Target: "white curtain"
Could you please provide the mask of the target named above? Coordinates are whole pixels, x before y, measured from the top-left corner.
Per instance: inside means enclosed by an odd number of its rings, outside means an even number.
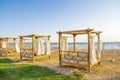
[[[38,44],[37,46],[38,42],[39,44],[38,39],[34,39],[35,41],[34,45],[35,53],[36,55],[38,50],[37,49]]]
[[[45,42],[45,54],[47,54],[47,55],[51,53],[50,50],[50,40],[46,39]]]
[[[90,48],[91,50],[90,54],[91,64],[93,64],[97,61],[96,52],[95,40],[95,36],[92,36],[91,34],[91,40],[90,38],[91,42]]]
[[[60,39],[60,49],[63,51],[67,51],[68,49],[68,45],[67,38],[63,37]]]
[[[42,51],[41,50],[41,45],[39,37],[36,41],[35,46],[36,44],[35,48],[36,52],[36,55],[40,55]]]
[[[41,38],[40,42],[41,50],[41,54],[45,54],[45,49],[43,40]]]
[[[2,48],[6,48],[6,41],[2,41]]]
[[[15,44],[16,48],[16,52],[20,52],[20,47],[19,42],[20,41],[16,40],[16,46]]]
[[[63,39],[65,40],[65,44],[64,42],[65,46],[64,47],[67,52],[68,48],[68,43],[67,38]]]
[[[44,43],[42,39],[38,38],[36,41],[36,55],[46,54],[45,53],[45,49],[44,51],[45,47],[44,49]]]
[[[99,43],[98,41],[98,53],[97,56],[98,54],[98,59],[100,59],[103,47],[102,42],[102,41],[101,39]]]

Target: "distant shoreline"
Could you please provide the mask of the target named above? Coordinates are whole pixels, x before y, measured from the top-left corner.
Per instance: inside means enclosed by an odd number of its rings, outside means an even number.
[[[76,42],[76,44],[87,44],[87,42]],[[120,42],[101,42],[104,43],[120,43]],[[58,42],[51,42],[51,44],[58,44]],[[73,42],[69,42],[68,44],[73,44]]]

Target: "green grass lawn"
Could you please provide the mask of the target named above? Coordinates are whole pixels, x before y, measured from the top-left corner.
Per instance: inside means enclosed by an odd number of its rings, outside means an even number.
[[[33,65],[23,64],[13,64],[13,62],[9,59],[4,58],[0,59],[0,80],[79,80],[81,79],[83,75],[79,73],[74,73],[70,75],[66,76],[67,75],[63,75],[59,73],[57,73],[54,71],[46,67],[37,66]]]

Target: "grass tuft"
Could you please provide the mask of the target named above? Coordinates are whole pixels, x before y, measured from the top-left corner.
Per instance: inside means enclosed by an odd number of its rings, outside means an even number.
[[[1,58],[0,61],[0,63],[12,63],[13,61],[9,59],[5,58]]]

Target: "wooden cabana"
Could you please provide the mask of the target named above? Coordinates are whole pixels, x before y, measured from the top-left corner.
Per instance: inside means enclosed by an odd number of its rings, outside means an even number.
[[[27,58],[32,59],[33,63],[35,60],[36,55],[37,57],[43,55],[48,55],[48,56],[50,60],[50,35],[45,36],[47,35],[37,35],[34,34],[30,35],[20,36],[20,58],[22,61],[22,58]]]
[[[100,60],[101,48],[101,44],[100,35],[101,31],[96,31],[93,29],[86,29],[82,30],[78,30],[68,31],[64,31],[60,32],[62,31],[56,32],[58,33],[59,43],[59,64],[60,66],[65,65],[70,65],[84,68],[90,71],[92,66],[98,63],[99,64],[100,64]],[[86,51],[77,51],[76,48],[76,39],[77,35],[84,35],[82,34],[87,35],[88,46],[86,47],[88,47]],[[69,37],[65,37],[64,35],[72,35],[73,41],[73,49],[72,51],[66,48],[64,41],[65,43]],[[96,36],[98,38],[97,43],[98,43],[96,51],[94,50],[95,48],[95,44],[96,44],[93,39],[95,39],[91,36],[93,35]]]
[[[16,41],[19,41],[19,38],[10,38],[6,37],[8,38],[0,38],[0,52],[1,56],[4,55],[9,56],[9,53],[15,53],[19,52],[18,48],[19,50],[19,43]]]

